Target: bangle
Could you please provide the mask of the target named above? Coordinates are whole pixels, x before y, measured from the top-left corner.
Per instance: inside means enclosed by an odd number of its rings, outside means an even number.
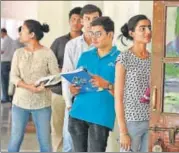
[[[127,133],[122,133],[118,134],[123,136],[126,135],[130,135]]]

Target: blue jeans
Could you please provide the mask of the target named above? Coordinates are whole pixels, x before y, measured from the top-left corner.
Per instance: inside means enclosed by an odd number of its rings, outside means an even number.
[[[131,122],[127,122],[127,126],[128,132],[130,136],[132,142],[131,147],[132,152],[148,152],[148,133],[149,125],[149,121],[129,121]],[[122,148],[120,148],[120,152],[124,152],[126,151]]]
[[[68,126],[69,116],[69,112],[66,108],[65,113],[64,123],[63,130],[63,147],[62,152],[72,152],[73,150],[73,144],[71,136],[68,130]]]
[[[8,152],[19,152],[21,144],[23,140],[26,126],[29,120],[30,113],[31,115],[32,113],[32,118],[34,122],[36,129],[38,141],[39,141],[40,149],[41,152],[52,152],[51,142],[50,127],[51,111],[51,107],[48,107],[40,109],[32,110],[28,109],[24,109],[13,105],[12,108],[12,120],[11,135],[8,147]]]
[[[9,62],[1,62],[1,82],[2,88],[1,86],[2,90],[1,88],[2,94],[2,96],[1,101],[8,102],[9,102],[10,98],[9,100],[8,92],[9,80],[9,76],[11,63]]]

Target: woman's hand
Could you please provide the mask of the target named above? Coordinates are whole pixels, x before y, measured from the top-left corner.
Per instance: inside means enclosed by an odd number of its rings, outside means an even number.
[[[79,93],[80,89],[80,87],[75,86],[77,85],[72,84],[71,86],[70,84],[70,91],[73,96],[77,95]]]
[[[41,84],[41,85],[37,87],[33,84],[30,84],[28,88],[31,92],[36,93],[38,93],[45,90],[45,88],[43,84]]]
[[[124,149],[125,151],[129,151],[131,147],[131,139],[129,135],[127,134],[125,134],[121,133],[120,136],[120,148]]]

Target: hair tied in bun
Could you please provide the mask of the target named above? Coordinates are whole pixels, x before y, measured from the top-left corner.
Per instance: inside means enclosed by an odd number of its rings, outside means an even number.
[[[128,24],[127,23],[125,24],[121,27],[121,31],[124,37],[125,36],[127,39],[129,37],[129,33]]]
[[[41,30],[44,32],[49,32],[49,25],[45,23],[43,23],[41,27]]]

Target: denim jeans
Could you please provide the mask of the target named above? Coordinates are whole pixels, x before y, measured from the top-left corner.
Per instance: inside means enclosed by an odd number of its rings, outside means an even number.
[[[72,137],[74,147],[74,151],[77,152],[105,152],[107,144],[107,140],[109,135],[109,131],[110,129],[106,127],[84,121],[69,117],[69,131]]]
[[[73,144],[71,136],[68,129],[69,116],[69,112],[66,108],[65,111],[64,123],[63,130],[63,147],[62,152],[72,152],[73,150]]]
[[[131,151],[134,152],[148,152],[148,133],[149,125],[149,121],[129,121],[131,122],[127,122],[127,126],[128,132],[130,136],[132,142],[131,147]],[[120,152],[127,152],[122,148],[120,148]]]
[[[9,62],[1,62],[1,82],[2,88],[1,86],[2,96],[1,101],[9,102],[10,99],[9,98],[8,92],[9,80],[9,76],[11,63]]]
[[[32,118],[34,122],[40,147],[40,151],[43,152],[52,152],[51,142],[50,129],[51,110],[51,107],[48,107],[40,109],[34,110],[24,109],[13,105],[12,108],[12,120],[11,135],[8,147],[8,152],[19,152],[21,144],[23,140],[26,126],[28,122],[30,114],[32,114]]]

